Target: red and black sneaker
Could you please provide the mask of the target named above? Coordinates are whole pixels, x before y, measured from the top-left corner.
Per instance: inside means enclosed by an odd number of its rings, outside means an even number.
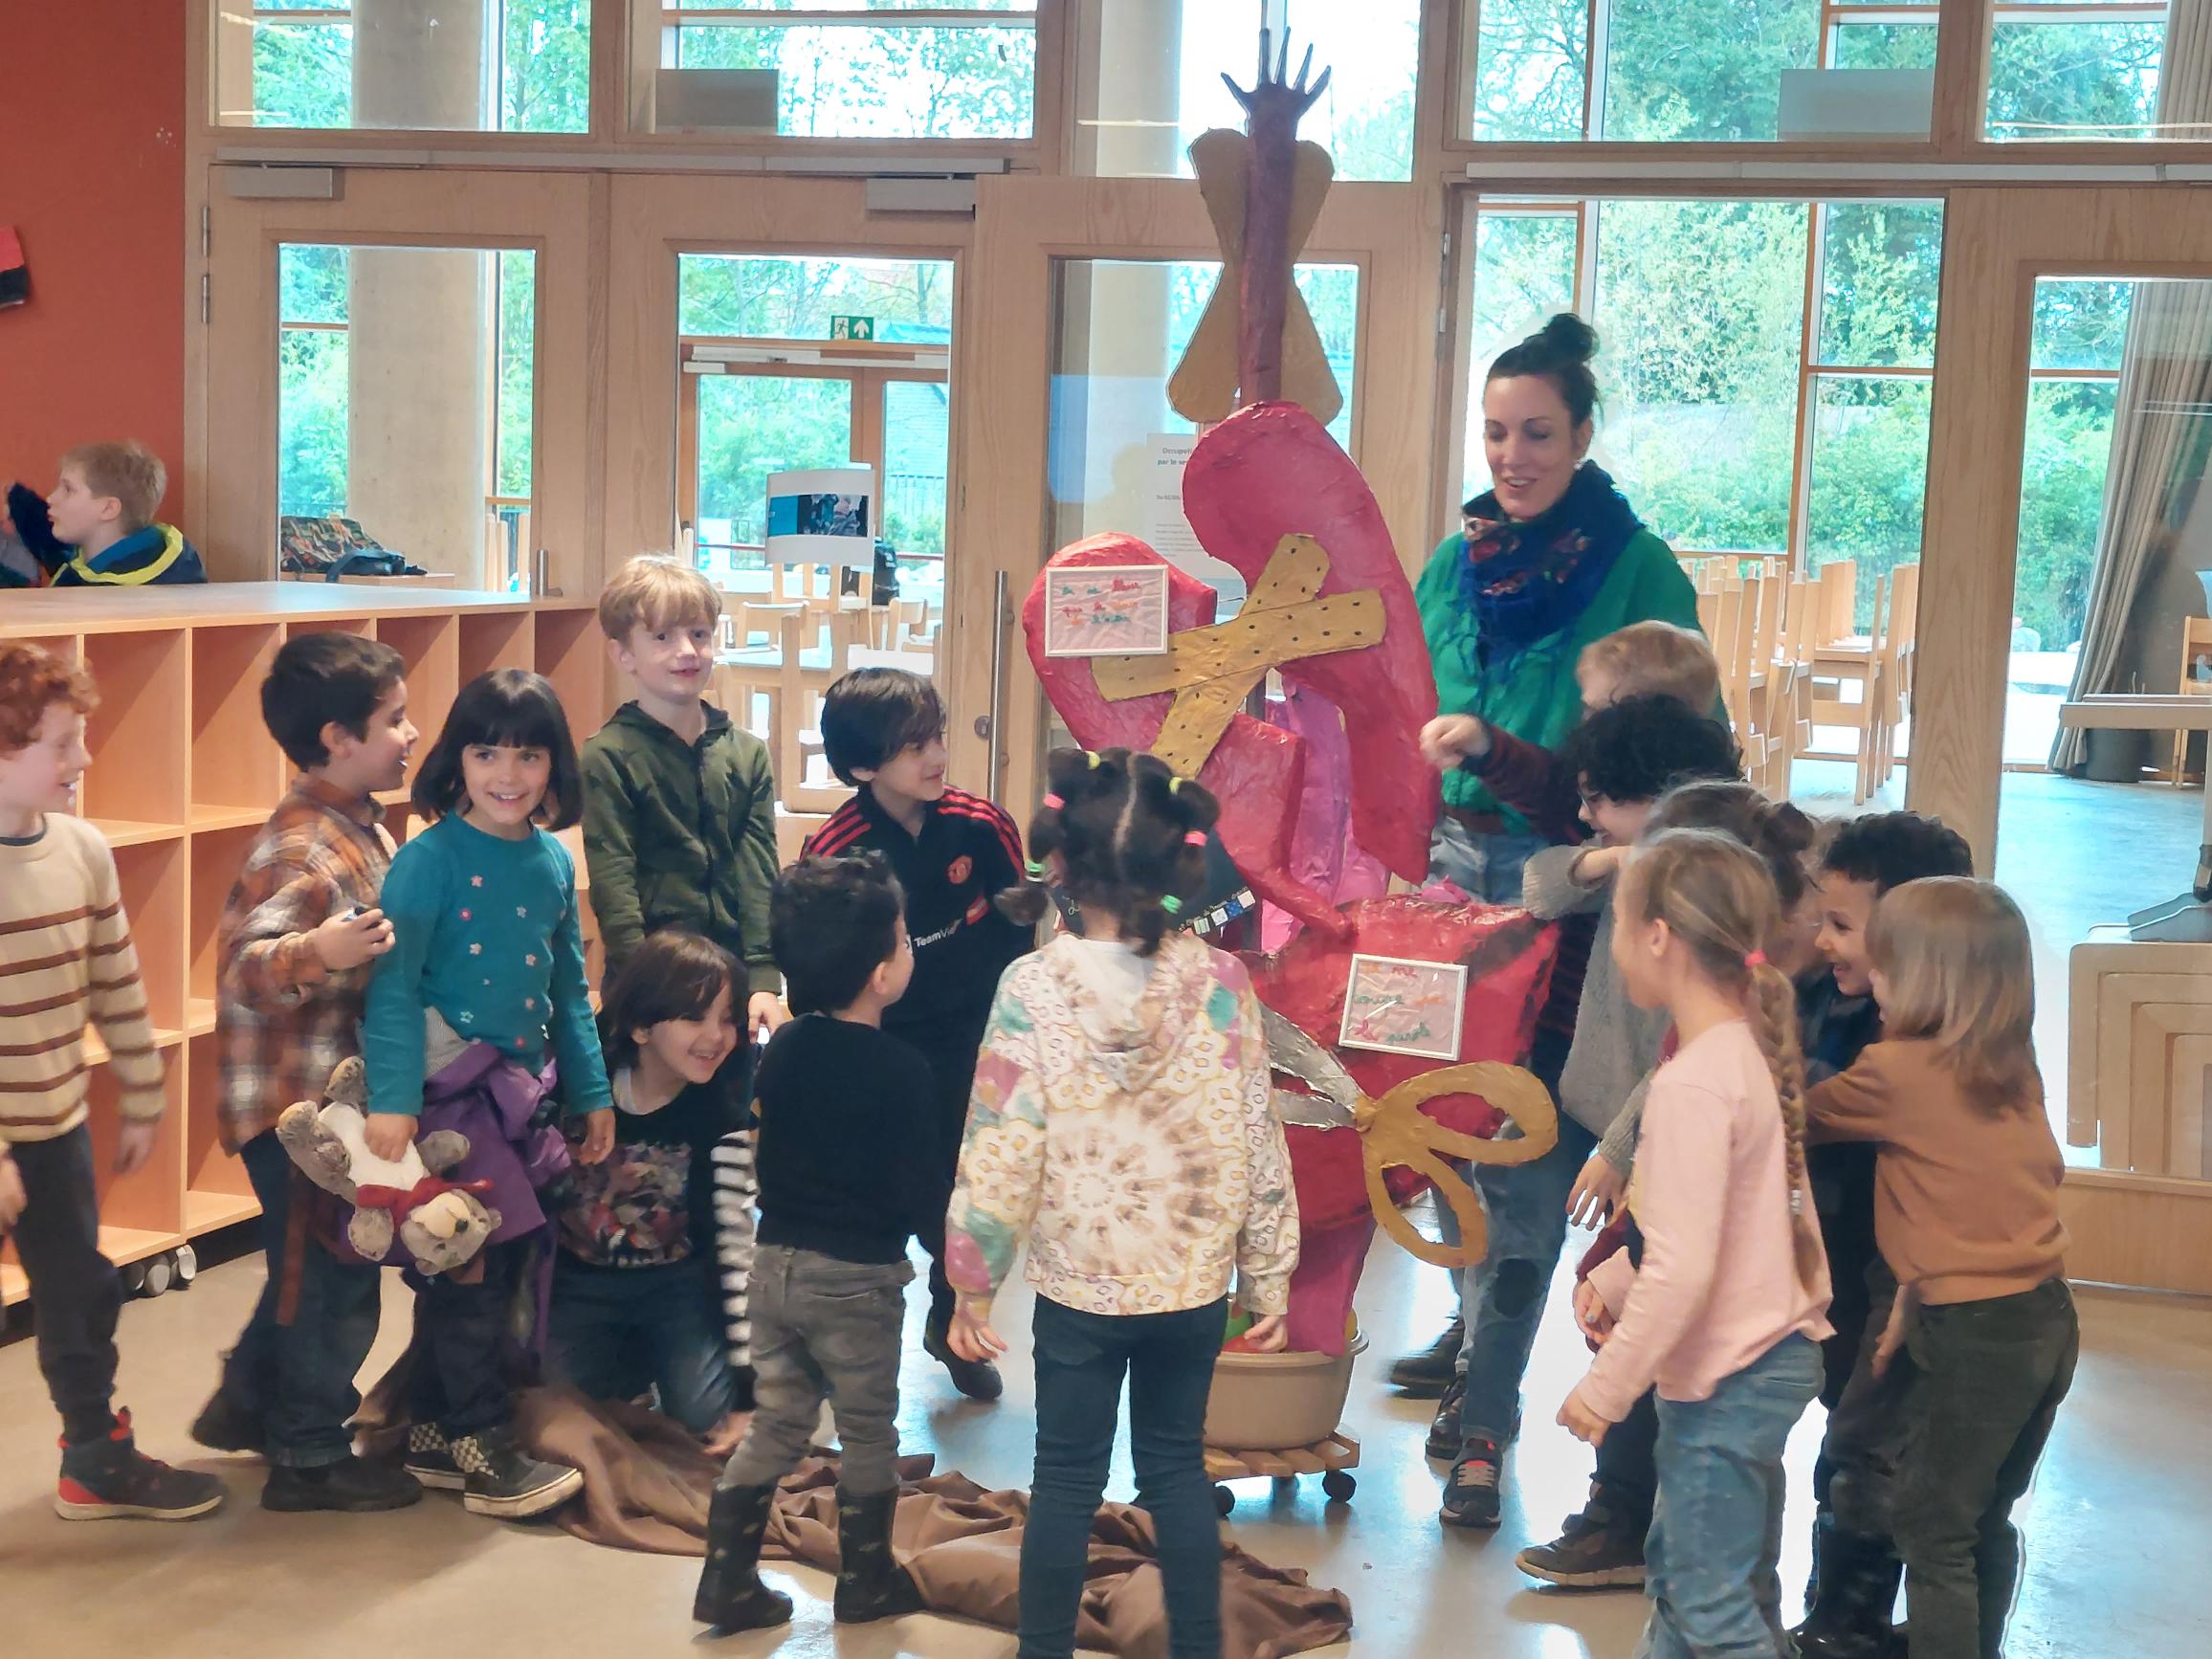
[[[216,1476],[174,1469],[137,1450],[128,1409],[118,1412],[113,1427],[100,1439],[74,1444],[63,1438],[61,1470],[55,1501],[55,1512],[63,1518],[77,1520],[131,1517],[171,1521],[194,1518],[210,1513],[223,1502],[227,1490]]]

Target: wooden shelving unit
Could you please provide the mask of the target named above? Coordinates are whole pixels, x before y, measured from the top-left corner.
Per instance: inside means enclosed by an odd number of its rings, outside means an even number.
[[[411,715],[427,750],[465,681],[494,667],[532,667],[557,685],[579,742],[601,725],[613,705],[606,660],[588,601],[526,603],[497,594],[254,582],[173,589],[11,593],[0,602],[0,639],[30,639],[92,670],[102,699],[87,729],[92,761],[78,804],[113,845],[166,1074],[168,1105],[154,1159],[125,1181],[109,1176],[115,1134],[114,1084],[97,1037],[90,1040],[92,1125],[101,1166],[102,1248],[119,1264],[144,1258],[258,1214],[242,1164],[222,1149],[217,1119],[220,1058],[214,1034],[215,931],[225,900],[254,832],[287,787],[290,768],[261,721],[258,692],[271,659],[288,637],[336,630],[389,642],[406,660]],[[11,1247],[0,1250],[0,1303],[20,1300],[28,1290]],[[403,841],[413,826],[409,812],[395,804],[387,821]],[[586,905],[586,932],[597,979],[597,935]],[[581,841],[573,830],[565,837],[583,878]]]

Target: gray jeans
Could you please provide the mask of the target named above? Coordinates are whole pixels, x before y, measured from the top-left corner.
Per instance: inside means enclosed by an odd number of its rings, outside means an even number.
[[[742,1442],[730,1460],[719,1484],[737,1487],[772,1486],[793,1471],[808,1452],[826,1397],[834,1410],[841,1450],[840,1489],[848,1494],[873,1494],[896,1488],[897,1387],[905,1286],[914,1276],[911,1264],[854,1264],[791,1247],[763,1246],[756,1252],[750,1284],[756,1411]]]

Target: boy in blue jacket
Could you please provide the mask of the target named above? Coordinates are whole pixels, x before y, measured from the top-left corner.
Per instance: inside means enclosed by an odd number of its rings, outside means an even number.
[[[153,521],[167,486],[166,469],[161,459],[136,441],[81,445],[61,457],[52,497],[43,499],[20,483],[8,492],[8,512],[17,537],[43,567],[52,586],[121,586],[206,583],[207,575],[198,552],[176,527]]]

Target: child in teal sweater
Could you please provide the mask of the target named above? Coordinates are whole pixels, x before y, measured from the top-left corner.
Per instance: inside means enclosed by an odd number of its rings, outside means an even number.
[[[487,1179],[502,1224],[470,1268],[419,1282],[417,1390],[407,1468],[425,1485],[462,1492],[471,1511],[515,1518],[543,1513],[582,1486],[581,1472],[528,1457],[514,1437],[512,1393],[503,1359],[508,1309],[546,1221],[534,1195],[568,1160],[532,1108],[556,1088],[567,1114],[587,1118],[581,1161],[603,1161],[614,1139],[612,1101],[586,988],[572,859],[548,830],[575,823],[581,806],[577,756],[553,688],[542,676],[513,668],[481,675],[462,691],[411,791],[415,810],[435,820],[398,850],[381,898],[395,938],[368,990],[362,1031],[369,1092],[366,1140],[379,1157],[399,1157],[415,1135],[430,1095],[435,1126],[461,1127],[473,1143],[458,1176]],[[459,1056],[433,1070],[425,1051],[451,1051],[462,1043]]]

